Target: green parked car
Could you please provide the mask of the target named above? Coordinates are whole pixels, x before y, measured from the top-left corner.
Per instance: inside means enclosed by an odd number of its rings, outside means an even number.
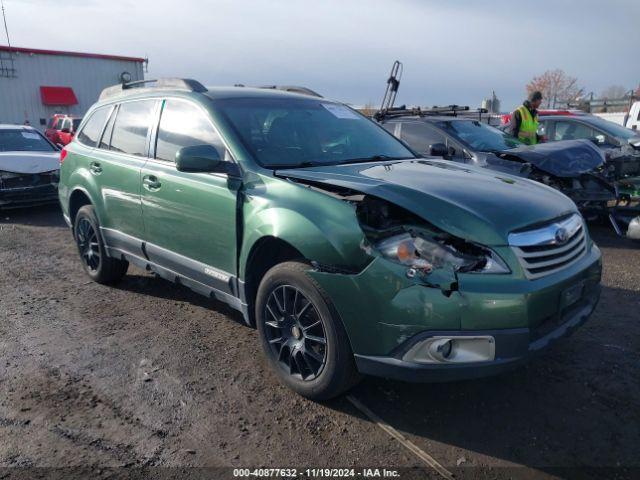
[[[193,80],[169,79],[110,87],[87,113],[74,140],[62,152],[59,197],[87,274],[98,283],[115,283],[125,275],[129,262],[239,309],[248,324],[257,326],[265,355],[279,378],[296,392],[314,399],[326,399],[344,393],[363,373],[410,381],[441,381],[484,376],[512,368],[581,325],[594,310],[600,294],[601,256],[574,204],[560,192],[528,180],[465,165],[420,156],[376,124],[343,104],[312,96],[267,89],[237,87],[208,89]]]

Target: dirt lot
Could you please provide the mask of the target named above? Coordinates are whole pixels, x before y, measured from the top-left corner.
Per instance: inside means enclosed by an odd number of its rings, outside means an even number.
[[[320,405],[295,396],[277,382],[259,351],[256,332],[242,324],[240,316],[230,309],[133,268],[118,289],[92,284],[81,270],[71,236],[57,207],[1,213],[0,237],[0,467],[91,467],[94,479],[115,473],[108,467],[426,467],[421,460],[355,408],[347,397]],[[526,367],[496,378],[452,384],[414,385],[368,378],[352,392],[354,397],[460,478],[482,478],[606,476],[590,467],[615,467],[605,475],[623,477],[640,474],[640,246],[613,237],[605,228],[593,232],[605,255],[604,293],[596,314],[580,331]],[[216,470],[179,469],[179,476],[202,474],[217,479]],[[426,468],[421,475],[438,479],[438,472]],[[0,479],[19,470],[0,468]]]

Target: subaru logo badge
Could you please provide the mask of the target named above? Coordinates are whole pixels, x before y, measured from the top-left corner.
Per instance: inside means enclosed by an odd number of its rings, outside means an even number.
[[[555,239],[557,243],[562,244],[566,243],[569,238],[569,234],[566,228],[559,228],[555,233]]]

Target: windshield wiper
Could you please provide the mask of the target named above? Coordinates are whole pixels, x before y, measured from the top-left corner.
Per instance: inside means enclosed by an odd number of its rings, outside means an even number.
[[[305,161],[297,164],[274,164],[268,165],[268,168],[275,169],[288,169],[303,168],[319,166],[324,164],[309,161]]]
[[[413,159],[416,157],[395,157],[384,155],[373,155],[375,156],[368,157],[358,158],[346,160],[335,163],[339,165],[357,163],[362,163],[382,161],[403,160],[409,159]]]

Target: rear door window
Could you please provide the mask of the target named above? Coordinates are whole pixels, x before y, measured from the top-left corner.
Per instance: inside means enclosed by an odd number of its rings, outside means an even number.
[[[156,104],[156,100],[141,100],[122,103],[119,108],[113,129],[111,138],[110,149],[113,151],[140,156],[146,156],[147,152],[147,136]]]
[[[592,138],[595,134],[592,128],[579,122],[557,121],[555,125],[554,140],[558,141],[561,140],[586,139]]]
[[[77,136],[79,142],[87,146],[94,147],[96,144],[102,132],[110,108],[103,107],[94,111]]]
[[[401,132],[401,138],[415,150],[422,153],[429,153],[431,145],[438,143],[446,144],[446,137],[430,126],[424,123],[402,123]]]
[[[189,102],[173,99],[169,99],[165,101],[161,115],[157,137],[155,158],[167,161],[174,162],[177,151],[182,147],[202,145],[211,145],[217,149],[221,158],[225,158],[225,148],[220,137],[215,130],[204,111]]]

